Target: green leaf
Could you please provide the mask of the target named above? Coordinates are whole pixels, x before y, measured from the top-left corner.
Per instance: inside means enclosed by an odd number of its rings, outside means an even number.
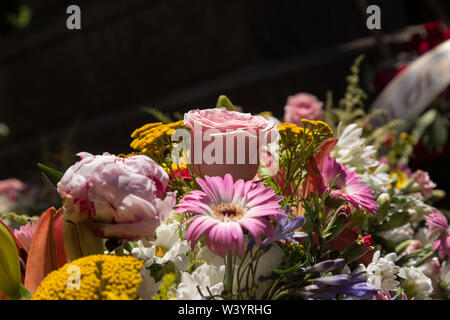
[[[8,229],[3,223],[0,223],[0,290],[12,299],[19,299],[26,295],[28,296],[21,283],[21,278],[19,258],[15,242]]]
[[[284,275],[291,273],[297,270],[303,266],[304,264],[304,262],[300,262],[298,263],[292,267],[288,269],[284,270],[278,269],[274,269],[273,272],[277,274]]]
[[[443,149],[447,140],[448,134],[447,124],[446,124],[445,120],[446,119],[439,115],[435,118],[435,120],[431,126],[430,131],[430,143],[434,150],[436,150],[441,153]]]
[[[216,106],[218,108],[225,108],[230,111],[235,111],[235,108],[231,101],[224,95],[220,95],[222,96],[219,96]]]
[[[43,174],[54,187],[56,188],[57,184],[61,179],[63,175],[64,174],[56,170],[46,166],[40,163],[38,163],[38,167]]]
[[[422,137],[427,129],[428,128],[432,125],[438,115],[438,111],[434,109],[430,109],[421,116],[418,120],[412,132],[415,141],[418,142]]]

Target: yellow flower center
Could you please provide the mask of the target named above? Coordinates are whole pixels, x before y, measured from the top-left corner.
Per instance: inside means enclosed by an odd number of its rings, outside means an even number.
[[[219,205],[218,205],[214,211],[215,216],[222,220],[222,221],[234,218],[235,217],[239,218],[243,216],[244,214],[243,210],[240,208],[236,208],[238,207],[234,204],[227,204],[223,203]]]
[[[160,246],[156,246],[156,251],[155,256],[161,258],[165,257],[163,256],[169,251],[165,248]]]

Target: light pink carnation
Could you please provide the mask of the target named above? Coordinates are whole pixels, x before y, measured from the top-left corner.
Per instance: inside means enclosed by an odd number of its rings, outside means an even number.
[[[436,184],[432,181],[431,180],[428,173],[419,169],[412,174],[412,178],[418,183],[425,200],[429,198],[431,195],[433,190],[436,186]]]
[[[299,93],[295,95],[288,97],[287,103],[285,107],[284,122],[293,123],[301,126],[301,119],[318,120],[323,120],[323,109],[322,111],[323,102],[319,101],[315,96],[307,93]]]
[[[168,216],[176,201],[175,194],[167,191],[168,179],[167,173],[151,159],[143,155],[133,156],[126,159],[107,154],[95,156],[85,152],[77,154],[82,159],[68,169],[58,184],[57,188],[64,202],[64,214],[68,220],[86,225],[91,228],[101,237],[132,241],[140,239],[155,240],[155,230]]]
[[[270,238],[274,237],[274,228],[267,218],[276,218],[279,214],[283,214],[279,202],[283,198],[275,194],[274,189],[264,187],[263,183],[256,184],[251,181],[244,182],[241,178],[235,182],[229,173],[224,178],[206,176],[205,180],[198,178],[196,180],[202,190],[194,190],[180,200],[175,212],[182,213],[198,213],[187,220],[183,224],[191,222],[186,234],[186,238],[193,248],[203,235],[210,250],[223,258],[230,251],[233,255],[237,252],[242,255],[244,251],[244,241],[243,228],[247,229],[255,241],[259,246],[262,235]]]
[[[215,109],[192,110],[184,115],[184,124],[191,129],[191,167],[193,172],[201,176],[219,176],[223,177],[228,173],[232,175],[235,180],[242,179],[246,181],[254,178],[258,170],[261,152],[264,145],[276,140],[278,136],[276,123],[261,116],[253,116],[249,113],[230,111],[224,108],[213,108]]]

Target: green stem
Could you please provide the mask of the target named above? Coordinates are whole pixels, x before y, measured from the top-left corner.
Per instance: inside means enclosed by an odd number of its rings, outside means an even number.
[[[225,269],[224,284],[224,288],[226,292],[227,293],[231,295],[232,295],[233,277],[233,264],[231,252],[229,251],[225,259]]]

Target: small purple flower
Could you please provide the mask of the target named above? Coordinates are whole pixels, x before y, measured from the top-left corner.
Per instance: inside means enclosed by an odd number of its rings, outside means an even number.
[[[309,299],[330,300],[338,298],[342,298],[346,299],[354,297],[364,300],[370,300],[377,292],[377,288],[367,283],[367,278],[364,271],[359,267],[358,267],[349,274],[342,274],[322,277],[317,279],[310,285],[302,289],[298,294]]]
[[[307,237],[309,234],[302,232],[295,232],[293,231],[301,227],[306,223],[306,219],[302,216],[296,217],[290,217],[290,207],[286,206],[284,214],[279,214],[276,219],[277,223],[274,234],[274,237],[270,238],[267,238],[263,241],[261,246],[266,250],[268,250],[274,242],[281,240],[289,241],[298,244],[298,243],[295,239]]]
[[[326,260],[316,264],[306,269],[306,272],[310,273],[317,272],[326,272],[333,271],[342,266],[345,264],[345,259],[339,258],[341,259],[330,260]]]

